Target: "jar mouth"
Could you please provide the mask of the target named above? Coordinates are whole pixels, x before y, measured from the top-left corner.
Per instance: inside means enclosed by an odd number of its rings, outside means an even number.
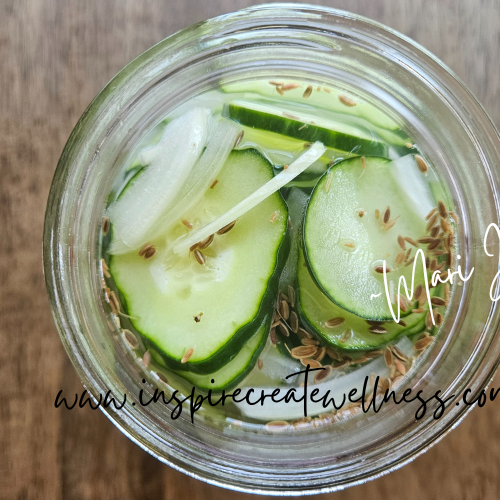
[[[337,446],[332,428],[292,436],[260,436],[201,421],[194,426],[187,419],[169,420],[161,409],[127,405],[120,410],[100,407],[112,422],[127,436],[159,460],[191,476],[219,486],[250,493],[299,495],[331,492],[384,475],[408,463],[439,440],[463,419],[473,406],[455,405],[466,387],[471,389],[471,401],[488,385],[500,361],[499,311],[489,298],[489,285],[498,268],[498,257],[486,259],[482,247],[483,232],[490,223],[499,223],[498,174],[496,165],[500,163],[500,143],[494,126],[476,99],[442,62],[410,39],[378,23],[347,12],[302,4],[266,4],[214,18],[190,27],[162,41],[125,66],[97,96],[76,125],[59,161],[49,196],[44,229],[44,270],[52,311],[62,342],[86,389],[96,397],[107,392],[130,395],[132,402],[142,389],[151,395],[155,379],[138,369],[129,352],[123,348],[115,325],[110,321],[96,297],[100,286],[95,268],[98,229],[110,183],[132,143],[160,117],[194,95],[220,83],[276,74],[290,77],[307,74],[354,89],[375,106],[384,107],[432,157],[451,190],[464,224],[458,240],[466,274],[475,265],[474,277],[461,288],[446,324],[446,335],[441,335],[433,352],[419,365],[416,389],[441,390],[448,396],[455,393],[445,414],[436,421],[430,413],[415,423],[415,409],[387,408],[380,416],[361,426],[356,418],[340,424],[343,444]]]

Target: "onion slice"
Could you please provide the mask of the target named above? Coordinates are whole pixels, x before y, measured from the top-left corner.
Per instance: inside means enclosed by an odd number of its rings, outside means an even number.
[[[325,146],[320,142],[316,142],[286,169],[284,170],[224,214],[198,230],[179,238],[173,246],[174,253],[178,254],[189,249],[194,244],[206,238],[246,213],[262,201],[284,186],[300,174],[319,158],[326,150]]]
[[[150,165],[124,193],[122,197],[108,207],[107,214],[113,225],[113,240],[110,251],[116,253],[124,253],[138,248],[144,241],[153,226],[161,216],[172,204],[189,175],[206,144],[208,133],[208,119],[210,111],[206,108],[196,107],[168,124],[159,143],[155,148],[155,154]]]

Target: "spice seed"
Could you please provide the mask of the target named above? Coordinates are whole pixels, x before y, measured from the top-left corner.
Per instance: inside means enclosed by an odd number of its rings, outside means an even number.
[[[285,324],[281,323],[278,326],[279,329],[281,334],[285,336],[285,337],[289,337],[289,332],[288,328]]]
[[[290,304],[293,308],[295,305],[295,292],[294,288],[290,285],[288,285],[288,295]]]
[[[395,224],[399,216],[394,219],[391,220],[383,225],[383,229],[387,231],[392,228]]]
[[[191,229],[193,228],[193,224],[187,220],[185,219],[181,219],[182,224],[186,226],[187,228]]]
[[[398,295],[398,299],[400,310],[404,312],[407,312],[407,306],[404,297],[400,295]]]
[[[261,370],[262,370],[263,366],[263,362],[261,358],[259,356],[257,364],[258,365],[258,369]]]
[[[244,135],[244,131],[242,130],[238,135],[233,146],[233,149],[235,149],[241,141]]]
[[[437,306],[444,306],[446,303],[444,299],[440,297],[432,297],[431,300],[431,304]]]
[[[418,167],[420,171],[421,172],[425,174],[428,172],[428,166],[426,161],[419,155],[415,155],[415,159]]]
[[[206,238],[198,243],[198,249],[202,250],[203,249],[207,248],[213,241],[215,236],[216,235],[212,234]]]
[[[378,209],[375,209],[375,218],[378,219],[379,219],[380,213]]]
[[[111,276],[109,272],[109,269],[104,259],[101,259],[101,266],[103,275],[107,278],[110,278]]]
[[[444,289],[445,301],[446,305],[448,305],[450,298],[450,287],[449,283],[445,283]]]
[[[387,206],[382,213],[382,220],[384,224],[388,223],[390,219],[390,208],[391,207]]]
[[[402,362],[397,359],[394,360],[394,365],[399,373],[401,373],[401,375],[405,375],[407,371],[405,366],[404,366]]]
[[[275,211],[272,215],[270,219],[270,222],[273,223],[277,220],[279,213],[279,211]]]
[[[433,337],[427,336],[419,340],[415,343],[414,348],[417,352],[423,350],[430,345],[433,341]]]
[[[368,329],[368,330],[370,333],[377,334],[383,334],[387,333],[387,330],[384,328],[380,326],[373,326]]]
[[[402,251],[398,253],[395,260],[395,264],[398,266],[404,262],[405,258],[405,253],[406,252]]]
[[[405,145],[408,149],[410,149],[414,147],[413,143],[410,142],[406,142]]]
[[[432,313],[430,309],[427,313],[425,322],[426,326],[426,328],[430,329],[433,327],[432,316],[433,318]]]
[[[299,328],[298,334],[304,337],[312,338],[312,336],[308,331],[303,328]]]
[[[102,221],[102,228],[101,228],[103,236],[106,236],[109,231],[110,227],[110,221],[108,217],[104,217]]]
[[[300,84],[296,83],[291,83],[289,84],[285,84],[281,86],[281,90],[286,91],[295,89],[301,86]]]
[[[426,221],[428,221],[432,215],[436,212],[436,208],[433,208],[427,215],[425,218]]]
[[[306,337],[301,340],[302,345],[311,345],[315,346],[319,345],[319,342],[316,340],[312,338],[308,338]]]
[[[136,337],[130,330],[126,329],[125,328],[122,332],[123,337],[128,346],[132,349],[137,349],[139,345],[138,341]]]
[[[381,350],[374,350],[372,351],[366,352],[365,355],[367,358],[372,359],[377,357],[381,355],[384,352]]]
[[[297,315],[293,310],[290,315],[290,326],[293,332],[296,333],[298,332],[299,324]]]
[[[195,322],[199,323],[201,320],[202,315],[203,317],[203,312],[200,312],[198,315],[194,316],[193,317]]]
[[[144,257],[145,260],[151,259],[156,253],[156,249],[154,246],[150,248],[145,252]]]
[[[283,319],[288,320],[290,313],[289,305],[288,304],[286,300],[282,300],[280,304],[280,313],[283,318]]]
[[[333,349],[328,347],[326,349],[326,354],[333,360],[335,360],[340,361],[341,359],[340,355]]]
[[[330,172],[325,189],[325,192],[329,192],[333,176],[333,172]]]
[[[314,359],[318,361],[319,362],[321,362],[325,356],[326,352],[326,348],[324,347],[320,347],[318,351],[314,357]]]
[[[456,214],[452,211],[449,211],[449,215],[452,217],[456,224],[458,224],[458,218]]]
[[[204,255],[197,249],[194,250],[194,255],[197,261],[200,265],[205,265],[206,260],[205,259]]]
[[[190,358],[192,355],[194,351],[194,347],[190,347],[186,353],[184,355],[181,360],[182,365],[183,364],[187,362]]]
[[[428,244],[432,242],[435,239],[429,236],[425,236],[420,238],[416,241],[420,244]]]
[[[356,102],[352,99],[349,97],[345,95],[339,95],[339,98],[338,98],[341,103],[349,107],[352,107],[356,105]]]
[[[210,189],[213,189],[219,181],[217,180],[219,179],[215,179],[210,186]]]
[[[190,253],[195,250],[198,246],[199,242],[198,242],[194,244],[190,247],[189,251]]]
[[[444,219],[442,217],[441,222],[441,226],[442,230],[446,233],[451,233],[453,230],[449,223]]]
[[[361,158],[361,163],[363,171],[364,170],[366,169],[366,159],[363,155]]]
[[[270,340],[273,346],[276,346],[277,344],[277,337],[276,332],[274,328],[273,327],[270,331]]]
[[[387,366],[387,367],[391,367],[393,364],[393,354],[391,350],[387,347],[384,352],[384,359]]]
[[[225,234],[231,230],[235,225],[236,224],[236,220],[233,221],[220,229],[216,232],[216,234],[221,235]]]
[[[426,226],[426,232],[430,231],[433,226],[435,225],[439,218],[439,214],[438,213],[434,213],[430,218]]]
[[[404,236],[404,240],[413,246],[417,248],[419,247],[418,243],[413,239],[410,237],[406,236],[405,238]]]
[[[374,271],[381,274],[385,271],[384,270],[383,266],[375,266],[374,270],[376,270]],[[387,268],[386,267],[386,272],[390,272],[391,271]]]
[[[117,314],[120,310],[121,309],[119,300],[114,291],[111,291],[109,294],[110,303],[112,303],[114,308],[116,311]]]
[[[406,246],[404,238],[400,235],[398,235],[397,241],[402,250],[406,251]]]
[[[435,249],[441,245],[442,241],[440,238],[435,238],[429,243],[427,248],[429,252],[430,251]]]
[[[426,310],[422,308],[416,308],[412,310],[412,313],[417,314],[422,313]]]
[[[442,218],[447,218],[448,214],[448,212],[444,203],[442,200],[438,200],[438,207],[439,213]]]
[[[393,345],[392,347],[392,351],[394,355],[402,361],[404,362],[408,362],[409,359],[408,358],[397,346]]]
[[[328,365],[328,366],[323,367],[324,369],[317,372],[316,373],[314,379],[314,383],[319,383],[319,382],[324,380],[330,375],[332,371],[332,367]]]
[[[138,253],[139,256],[143,257],[148,250],[154,247],[154,245],[149,243],[148,243],[142,246]]]
[[[308,98],[311,94],[313,90],[313,89],[312,85],[309,85],[306,89],[303,94],[303,98]]]
[[[345,321],[345,318],[341,317],[335,317],[337,318],[332,318],[328,320],[324,323],[324,326],[328,328],[333,328],[340,325],[341,324]]]
[[[312,345],[308,345],[310,346],[299,346],[292,349],[291,352],[292,357],[296,359],[301,359],[311,357],[315,355],[317,351],[317,347]]]
[[[436,226],[432,228],[430,232],[430,236],[433,238],[436,238],[438,235],[440,231],[440,226]]]

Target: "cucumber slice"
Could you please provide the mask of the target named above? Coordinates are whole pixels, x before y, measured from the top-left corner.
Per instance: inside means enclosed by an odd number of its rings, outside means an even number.
[[[225,105],[223,112],[226,116],[246,126],[278,133],[287,136],[307,142],[321,141],[327,148],[334,149],[360,155],[387,156],[388,150],[387,145],[376,138],[368,129],[364,130],[346,123],[326,120],[305,112],[290,112],[278,106],[247,101],[234,101]]]
[[[204,251],[206,264],[201,266],[191,254],[174,255],[170,246],[179,236],[190,231],[179,221],[168,232],[166,244],[160,240],[154,242],[158,247],[157,256],[147,261],[135,253],[110,256],[109,269],[123,298],[134,328],[153,344],[162,354],[166,363],[171,369],[192,371],[198,373],[210,373],[218,370],[234,356],[255,332],[272,306],[272,301],[276,295],[278,280],[288,252],[287,223],[287,206],[277,191],[240,218],[232,230],[223,235],[217,235],[211,245]],[[198,228],[224,213],[273,178],[273,169],[267,160],[255,150],[231,153],[219,175],[217,186],[208,190],[200,202],[184,216]],[[186,363],[181,363],[182,358],[192,346],[195,351]],[[193,320],[200,312],[204,312],[200,322]]]
[[[365,319],[343,309],[328,299],[317,286],[310,274],[303,255],[301,251],[297,270],[298,286],[298,309],[302,322],[307,325],[309,330],[327,344],[345,350],[364,350],[377,348],[393,340],[400,335],[405,334],[410,335],[416,333],[413,329],[424,325],[427,309],[422,313],[406,315],[401,325],[392,321],[380,325],[388,332],[384,334],[375,334],[368,331],[370,326]],[[327,328],[324,323],[332,318],[344,318],[344,322],[333,328]],[[352,331],[350,337],[344,337],[347,331]],[[431,295],[437,289],[432,287]]]
[[[282,97],[277,92],[276,86],[271,84],[267,81],[261,80],[262,81],[241,82],[230,84],[226,84],[222,86],[222,91],[226,93],[245,93],[256,94],[260,96],[277,99],[284,102],[289,101],[309,105],[318,109],[322,109],[358,117],[365,119],[374,125],[384,129],[400,131],[398,124],[383,112],[372,105],[363,101],[357,97],[353,98],[356,103],[356,106],[347,106],[341,102],[340,97],[346,95],[346,92],[330,87],[322,86],[320,91],[317,91],[317,85],[313,85],[314,90],[306,100],[303,95],[308,83],[298,82],[291,82],[287,81],[286,83],[295,83],[299,85],[297,88],[287,90]],[[245,95],[244,98],[251,98],[251,95]]]
[[[254,366],[264,347],[268,336],[270,325],[269,317],[266,317],[259,328],[232,359],[218,370],[209,374],[198,374],[185,371],[178,373],[193,384],[197,388],[203,390],[222,391],[223,389],[228,390],[238,385],[239,382],[244,379]]]
[[[353,158],[342,161],[325,173],[314,189],[308,206],[304,228],[304,247],[306,259],[314,279],[325,294],[340,307],[366,319],[377,320],[392,320],[386,296],[383,275],[374,271],[385,259],[388,268],[392,270],[387,276],[388,283],[393,282],[396,293],[399,278],[402,274],[410,287],[413,266],[396,265],[397,256],[401,251],[398,242],[398,234],[416,240],[426,233],[426,221],[407,194],[408,189],[419,190],[421,184],[427,182],[424,175],[413,178],[413,183],[404,190],[394,176],[395,167],[392,161],[380,158],[366,158],[365,169],[361,158]],[[393,227],[384,230],[382,218],[386,206],[390,206],[390,220],[397,219]],[[421,262],[418,261],[414,284],[425,283]],[[380,210],[380,219],[376,219],[374,210]],[[366,211],[363,217],[359,217],[359,210]],[[415,256],[415,247],[411,253]]]

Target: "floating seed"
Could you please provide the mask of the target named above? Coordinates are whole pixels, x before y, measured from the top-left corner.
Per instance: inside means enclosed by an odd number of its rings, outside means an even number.
[[[441,219],[441,226],[442,230],[446,233],[451,233],[453,230],[449,223],[444,219]]]
[[[195,322],[197,323],[201,322],[201,317],[203,316],[203,312],[200,312],[198,315],[194,316],[193,317]]]
[[[194,250],[194,255],[197,261],[200,265],[205,265],[206,260],[205,259],[204,255],[197,249]]]
[[[303,366],[307,366],[309,365],[311,369],[319,368],[323,367],[322,366],[320,362],[315,360],[316,359],[312,359],[302,358],[304,359],[300,359],[301,364],[305,365]]]
[[[288,295],[290,304],[293,308],[295,305],[295,292],[294,288],[290,285],[288,285]]]
[[[102,221],[102,226],[101,228],[103,237],[104,236],[106,236],[109,231],[110,227],[110,221],[108,217],[104,217]]]
[[[144,254],[144,259],[147,260],[152,258],[156,253],[156,247],[153,246],[147,250]]]
[[[408,261],[411,254],[412,249],[410,247],[406,253],[405,257],[405,261]]]
[[[366,210],[360,210],[356,212],[359,214],[357,215],[361,218],[364,217],[365,213],[366,215]]]
[[[182,365],[183,364],[187,362],[190,358],[192,355],[194,351],[194,347],[190,347],[186,353],[184,355],[181,360]]]
[[[403,363],[397,359],[394,360],[394,365],[398,372],[402,374],[400,375],[405,375],[407,370]]]
[[[158,378],[163,384],[168,385],[168,379],[160,372],[156,372],[156,374]]]
[[[427,248],[429,252],[435,249],[441,245],[442,241],[440,238],[435,238],[429,243]]]
[[[299,346],[292,349],[291,352],[292,357],[296,359],[302,359],[311,357],[315,355],[317,351],[317,347],[312,345],[308,346]]]
[[[319,342],[315,339],[306,337],[301,340],[302,345],[311,345],[315,346],[319,345]]]
[[[415,343],[414,348],[417,352],[423,350],[430,345],[433,341],[433,337],[427,336],[419,340]]]
[[[414,300],[416,301],[420,301],[422,297],[423,291],[423,286],[422,284],[418,284],[416,288],[414,294]]]
[[[370,359],[372,359],[380,356],[384,352],[381,350],[372,350],[374,351],[369,351],[365,353],[365,356]]]
[[[287,301],[283,300],[282,300],[280,304],[280,309],[279,311],[284,320],[288,320],[290,313],[289,305],[288,305]]]
[[[340,361],[341,359],[340,355],[333,349],[328,347],[326,349],[326,354],[333,360],[335,360]]]
[[[144,257],[147,251],[154,247],[154,245],[149,243],[148,243],[141,247],[141,248],[138,253],[139,256]]]
[[[340,325],[341,324],[345,321],[345,318],[341,317],[335,317],[337,318],[332,318],[328,320],[324,323],[324,326],[328,328],[333,328]]]
[[[297,315],[293,310],[290,315],[290,326],[293,332],[296,333],[298,332],[299,324]]]
[[[452,217],[456,224],[458,224],[458,218],[456,214],[452,211],[449,211],[449,215]]]
[[[147,350],[144,354],[142,358],[142,362],[144,367],[146,368],[150,365],[151,361],[151,355],[149,350]]]
[[[436,211],[436,208],[434,208],[426,215],[425,219],[427,222]]]
[[[428,166],[426,161],[419,155],[415,155],[415,159],[418,167],[420,171],[421,172],[425,174],[428,172]]]
[[[435,239],[429,236],[425,236],[420,238],[416,241],[420,244],[428,244],[432,242]]]
[[[111,276],[109,272],[109,269],[104,259],[101,259],[101,266],[103,275],[107,278],[110,278]]]
[[[303,328],[299,328],[298,334],[304,337],[312,338],[312,336],[308,331]]]
[[[330,366],[325,366],[323,370],[316,372],[314,379],[314,383],[318,383],[324,380],[330,375],[332,371],[332,367]]]
[[[405,258],[405,253],[406,252],[402,251],[398,253],[395,260],[395,264],[398,266],[404,262]]]
[[[274,328],[273,327],[270,331],[270,339],[271,343],[275,346],[277,345],[277,339],[276,332]]]
[[[213,189],[219,181],[217,180],[219,179],[215,179],[210,186],[210,189]]]
[[[438,213],[434,213],[430,218],[427,223],[426,228],[426,232],[430,231],[432,228],[437,222],[439,218],[439,214]]]
[[[193,224],[187,220],[185,219],[181,219],[182,224],[186,226],[187,228],[191,229],[193,228]]]
[[[199,242],[198,242],[194,244],[190,247],[189,251],[190,253],[195,250],[198,246]]]
[[[446,218],[448,216],[448,212],[444,203],[442,202],[444,201],[439,200],[438,203],[438,207],[439,213],[442,218]]]
[[[311,94],[313,90],[313,89],[312,85],[309,85],[306,89],[303,94],[303,98],[308,98]]]
[[[382,274],[384,271],[384,267],[382,266],[375,266],[374,269],[375,272],[378,273]],[[386,268],[386,272],[390,272],[390,269]]]
[[[270,219],[270,222],[273,223],[276,221],[279,215],[279,211],[275,211],[272,215]]]
[[[384,352],[384,359],[387,366],[387,367],[391,367],[393,364],[393,354],[391,350],[387,347]]]
[[[402,361],[406,363],[407,362],[410,360],[408,358],[397,346],[393,345],[391,349],[392,349],[393,354]]]
[[[339,95],[339,97],[338,98],[341,103],[349,107],[352,107],[356,105],[357,104],[354,100],[349,97],[345,95]]]
[[[433,238],[436,238],[438,235],[440,231],[440,226],[436,226],[432,228],[430,232],[430,236]]]
[[[380,213],[378,209],[375,209],[375,218],[378,219],[379,219],[380,215]]]
[[[132,349],[136,349],[140,346],[136,337],[130,330],[126,329],[125,328],[122,332],[123,338],[126,344]]]
[[[445,283],[444,287],[445,305],[448,305],[450,298],[450,287],[449,283]]]
[[[301,86],[300,84],[295,83],[291,83],[289,84],[285,84],[281,86],[281,88],[283,91],[287,91],[295,89]]]
[[[285,337],[289,337],[289,332],[288,327],[284,324],[280,322],[280,323],[278,326],[279,329],[281,334],[285,336]]]
[[[109,294],[110,306],[111,304],[114,313],[117,314],[120,310],[121,309],[119,300],[114,291],[110,291]]]
[[[198,243],[198,249],[202,250],[203,249],[207,248],[213,241],[215,236],[216,235],[212,234],[206,238]]]
[[[406,142],[405,145],[408,149],[410,149],[414,147],[414,145],[410,142]]]
[[[383,334],[387,333],[387,330],[384,328],[380,326],[373,326],[368,329],[368,330],[370,333],[377,334]]]
[[[432,297],[431,300],[431,304],[437,306],[444,306],[446,303],[444,299],[440,297]]]
[[[235,220],[220,229],[216,232],[216,234],[221,235],[225,234],[231,230],[235,225],[236,224],[236,220]]]
[[[417,248],[419,247],[418,243],[413,239],[410,237],[406,236],[405,238],[404,236],[404,240],[413,246]]]
[[[325,189],[325,192],[329,192],[333,176],[333,172],[330,172]]]
[[[244,135],[244,131],[242,130],[238,135],[233,146],[233,148],[234,150],[241,141]]]
[[[260,370],[262,370],[263,366],[263,362],[261,358],[259,356],[257,363],[259,371]]]
[[[390,219],[390,208],[391,207],[387,206],[382,213],[382,220],[384,224],[388,223]]]
[[[400,247],[404,252],[406,250],[406,246],[404,238],[400,235],[399,234],[397,240]]]
[[[422,313],[426,310],[422,308],[416,308],[412,310],[412,313],[417,314]]]
[[[399,295],[397,297],[398,299],[400,310],[404,312],[407,312],[407,307],[406,302],[403,296]]]
[[[403,327],[406,327],[407,326],[405,322],[402,320],[400,320],[398,324]]]
[[[440,326],[443,322],[444,320],[444,316],[440,313],[438,312],[436,315],[436,325]]]
[[[351,329],[347,330],[346,330],[340,340],[341,343],[345,343],[346,342],[352,337],[352,333],[353,333]]]
[[[321,362],[325,356],[326,352],[326,348],[324,347],[320,347],[314,358],[316,361]]]
[[[431,329],[433,326],[432,318],[433,318],[431,310],[430,309],[427,313],[425,321],[426,327],[426,328]]]

